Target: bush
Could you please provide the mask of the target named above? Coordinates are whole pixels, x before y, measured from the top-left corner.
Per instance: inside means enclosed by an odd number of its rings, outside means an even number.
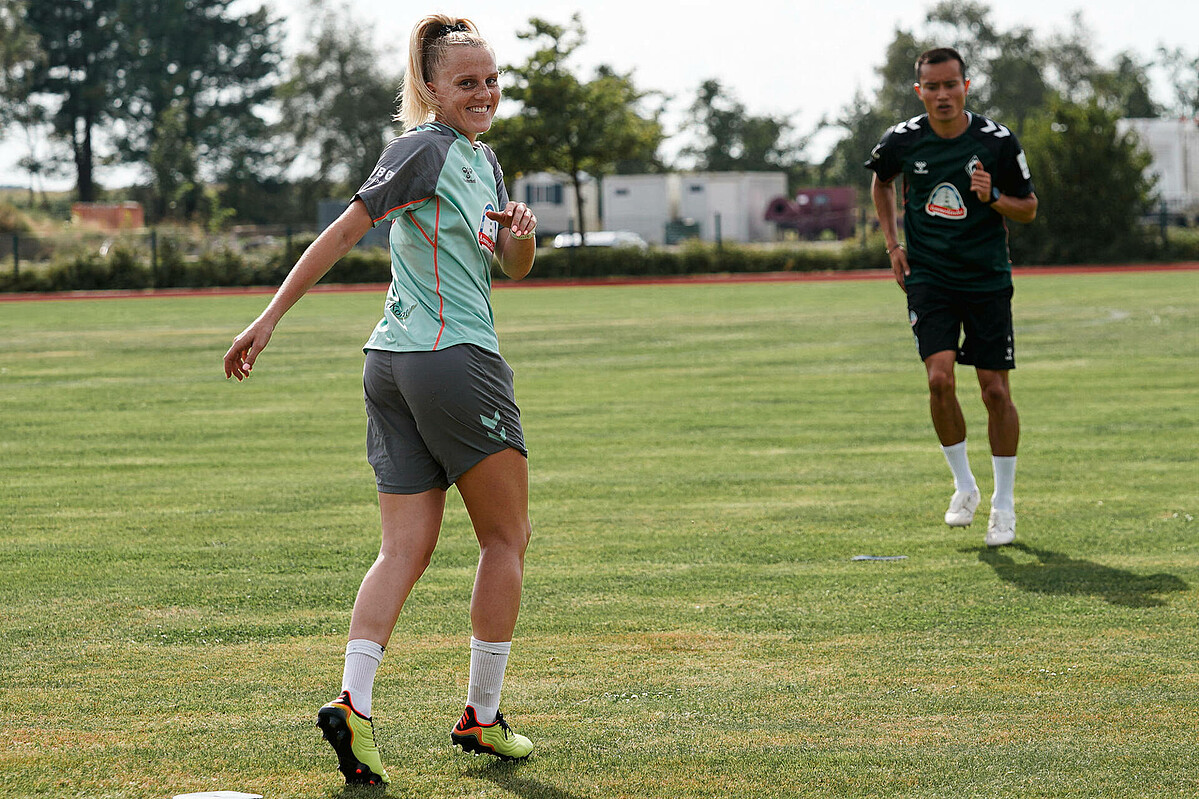
[[[862,248],[856,242],[825,246],[804,245],[763,247],[740,245],[717,246],[699,242],[689,242],[674,250],[655,248],[640,250],[632,248],[576,248],[539,251],[532,276],[540,278],[582,278],[660,276],[696,274],[835,271],[857,269],[886,269],[889,265],[882,246]]]
[[[27,215],[8,202],[0,202],[0,233],[23,233],[28,232],[33,228]]]

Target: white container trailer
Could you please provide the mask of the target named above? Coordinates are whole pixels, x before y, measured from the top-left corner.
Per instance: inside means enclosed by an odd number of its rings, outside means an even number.
[[[1199,120],[1176,119],[1138,118],[1120,120],[1118,128],[1122,133],[1131,130],[1137,133],[1143,145],[1153,158],[1145,173],[1157,177],[1156,191],[1171,215],[1192,218],[1199,214]]]

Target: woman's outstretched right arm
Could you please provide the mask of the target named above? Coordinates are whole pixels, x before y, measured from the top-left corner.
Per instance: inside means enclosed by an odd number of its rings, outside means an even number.
[[[239,382],[248,376],[259,353],[266,347],[279,320],[342,257],[364,236],[373,223],[362,200],[355,199],[336,221],[320,234],[303,253],[266,308],[254,322],[238,335],[224,357],[225,378],[235,377]]]

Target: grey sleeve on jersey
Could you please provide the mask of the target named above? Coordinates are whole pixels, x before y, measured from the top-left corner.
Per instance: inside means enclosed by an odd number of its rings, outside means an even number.
[[[484,145],[486,148],[486,154],[492,166],[496,185],[496,191],[498,200],[498,210],[502,210],[506,206],[510,199],[504,184],[504,177],[502,169],[494,152],[489,146]]]
[[[393,139],[385,148],[373,173],[356,193],[355,198],[363,202],[371,217],[372,223],[376,225],[397,211],[418,207],[434,195],[445,155],[437,150],[437,141],[414,133]]]

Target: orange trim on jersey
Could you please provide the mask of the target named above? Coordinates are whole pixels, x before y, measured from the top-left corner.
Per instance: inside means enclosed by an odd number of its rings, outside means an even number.
[[[378,218],[373,220],[373,224],[375,224],[386,219],[390,215],[411,205],[424,202],[432,197],[425,197],[405,203],[388,210],[385,214]]]
[[[444,310],[444,298],[440,291],[440,278],[438,257],[439,249],[436,243],[438,237],[440,214],[440,197],[436,197],[436,206],[434,236],[433,245],[433,257],[436,285],[435,289],[439,300],[439,318],[440,326],[439,331],[433,346],[433,350],[436,351],[441,337],[444,332],[445,327]]]
[[[409,216],[408,218],[432,247],[436,248],[436,244],[433,238],[430,238],[428,234],[419,223],[414,216]]]

